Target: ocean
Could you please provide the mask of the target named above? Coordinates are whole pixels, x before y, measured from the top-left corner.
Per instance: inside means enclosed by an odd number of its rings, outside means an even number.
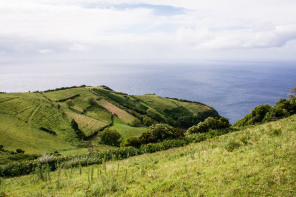
[[[177,98],[202,102],[215,108],[221,116],[227,117],[233,123],[242,118],[254,108],[261,104],[268,104],[273,105],[281,98],[287,98],[291,88],[296,86],[296,63],[282,62],[220,62],[188,64],[189,63],[161,64],[127,64],[109,64],[89,62],[77,62],[72,64],[57,64],[53,63],[41,64],[37,66],[0,64],[1,71],[0,76],[0,92],[22,92],[51,89],[85,84],[92,86],[106,85],[114,90],[134,95],[149,93],[154,93],[160,96]]]

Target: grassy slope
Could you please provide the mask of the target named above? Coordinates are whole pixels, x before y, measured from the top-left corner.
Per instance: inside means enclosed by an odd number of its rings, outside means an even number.
[[[138,98],[146,103],[145,104],[149,106],[150,107],[158,109],[162,111],[166,110],[170,110],[174,108],[182,106],[183,107],[187,108],[190,112],[194,113],[201,112],[209,110],[212,110],[212,108],[206,105],[200,103],[190,102],[184,102],[182,101],[169,98],[165,98],[152,94],[147,94],[143,95],[138,95],[134,97]]]
[[[279,121],[251,127],[200,143],[156,153],[139,156],[120,161],[113,161],[100,165],[82,168],[82,176],[79,169],[70,169],[50,173],[51,179],[50,183],[38,180],[35,174],[21,177],[6,179],[2,182],[1,188],[6,194],[14,196],[60,196],[182,196],[296,196],[296,190],[296,156],[296,115]],[[235,142],[240,145],[230,153],[225,149]],[[278,135],[273,134],[274,129],[281,129],[282,134]],[[58,172],[60,187],[57,187]]]
[[[99,101],[100,105],[107,109],[109,111],[113,114],[117,115],[119,119],[121,119],[124,123],[128,124],[132,123],[133,120],[136,119],[136,118],[127,112],[118,107],[107,101],[102,99],[102,100]]]
[[[168,109],[172,109],[181,105],[186,107],[191,111],[198,112],[206,110],[207,106],[179,101],[160,97],[154,95],[132,96],[122,93],[107,90],[102,87],[80,87],[42,93],[12,93],[0,94],[0,144],[4,145],[5,149],[14,151],[18,148],[22,149],[27,153],[38,153],[58,151],[59,152],[76,150],[68,140],[75,138],[75,134],[70,124],[71,120],[75,119],[78,124],[80,129],[88,136],[110,124],[112,113],[116,114],[120,120],[116,121],[113,127],[117,129],[126,138],[138,135],[145,131],[148,128],[138,127],[132,127],[128,125],[142,118],[145,113],[145,106],[162,110]],[[72,99],[74,103],[73,111],[69,109],[65,101],[56,102],[76,95],[80,95]],[[42,127],[54,131],[57,135],[50,134],[40,129]],[[91,106],[89,102],[89,98],[97,99],[97,105]],[[103,95],[98,92],[93,91],[94,88],[105,91],[108,94]]]
[[[64,121],[60,113],[55,108],[51,107],[50,103],[39,94],[27,93],[17,94],[0,94],[0,144],[4,145],[5,149],[15,151],[15,149],[20,148],[24,150],[28,153],[41,153],[45,151],[52,151],[73,148],[70,144],[63,139],[67,134],[66,130],[71,129]],[[54,130],[58,134],[57,136],[49,134],[38,129],[42,126]]]
[[[117,130],[122,136],[125,140],[126,139],[133,136],[137,136],[148,130],[148,128],[146,127],[134,127],[127,125],[119,119],[116,116],[114,120],[114,125],[110,128],[113,128]]]
[[[149,106],[150,107],[162,110],[162,111],[166,109],[172,109],[179,106],[174,102],[171,102],[171,101],[165,98],[152,94],[147,94],[143,95],[139,95],[135,96],[137,98],[145,102],[145,104]]]

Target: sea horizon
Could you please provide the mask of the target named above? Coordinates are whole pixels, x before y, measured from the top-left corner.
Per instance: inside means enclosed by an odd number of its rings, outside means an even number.
[[[215,108],[221,116],[228,118],[232,124],[242,118],[247,114],[255,107],[262,104],[274,105],[281,98],[288,98],[289,90],[295,86],[296,78],[296,65],[292,62],[285,63],[257,62],[234,62],[228,63],[225,62],[221,63],[203,63],[190,64],[186,63],[166,64],[114,64],[106,68],[106,65],[93,63],[82,65],[77,64],[74,66],[57,66],[31,67],[26,66],[24,70],[21,65],[7,66],[2,71],[0,75],[0,92],[16,92],[41,91],[63,87],[80,86],[80,85],[95,86],[105,85],[116,91],[123,92],[133,95],[137,95],[151,93],[165,97],[171,97],[201,102]]]

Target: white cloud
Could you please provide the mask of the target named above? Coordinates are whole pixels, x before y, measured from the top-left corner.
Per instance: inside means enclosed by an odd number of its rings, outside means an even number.
[[[43,49],[39,50],[40,53],[46,55],[47,54],[54,53],[54,51],[50,49]]]
[[[73,44],[70,48],[71,51],[85,52],[89,50],[88,49],[85,45],[77,44]]]
[[[189,28],[181,28],[177,30],[177,36],[178,40],[187,44],[191,46],[196,49],[202,50],[205,49],[209,50],[214,49],[230,49],[237,48],[235,49],[246,48],[263,48],[282,47],[289,41],[296,39],[296,25],[275,27],[273,26],[264,24],[263,26],[258,26],[254,29],[250,29],[227,31],[220,31],[210,30],[206,27],[197,28],[193,29]]]
[[[43,0],[12,0],[0,2],[0,56],[12,56],[23,55],[36,57],[40,55],[49,54],[53,57],[77,58],[77,52],[81,52],[84,57],[96,59],[160,59],[164,58],[171,59],[194,59],[204,57],[212,58],[227,57],[232,58],[233,53],[238,57],[246,57],[249,52],[249,58],[263,57],[267,59],[269,52],[271,57],[286,58],[287,49],[295,45],[296,31],[296,1],[292,0],[211,0],[207,1],[197,0],[120,0],[53,0],[49,1]],[[164,5],[168,7],[160,7],[164,13],[172,6],[183,9],[183,12],[173,15],[159,15],[154,12],[153,8],[142,4]],[[124,8],[118,9],[118,4],[126,4]],[[277,54],[272,53],[273,49],[277,49]],[[138,6],[128,6],[129,4]]]

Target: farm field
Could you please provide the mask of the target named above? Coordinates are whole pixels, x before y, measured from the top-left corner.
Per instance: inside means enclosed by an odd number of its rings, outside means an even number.
[[[123,139],[126,139],[133,136],[137,136],[148,130],[148,128],[146,127],[133,127],[129,125],[127,125],[119,119],[116,117],[114,120],[114,125],[109,128],[111,128],[115,129],[122,135]]]
[[[178,120],[166,120],[165,116],[168,114],[165,109],[174,110],[183,105],[182,111],[187,110],[186,114],[170,111],[174,118],[183,116],[189,119],[188,124],[184,124],[183,127],[188,127],[201,121],[210,116],[218,116],[218,113],[210,107],[205,110],[206,105],[198,103],[190,103],[152,95],[134,96],[119,92],[114,91],[105,86],[95,87],[82,86],[76,87],[65,87],[52,90],[22,93],[4,93],[0,94],[0,145],[4,146],[5,150],[14,151],[19,148],[29,154],[38,154],[58,152],[64,154],[87,152],[89,141],[88,137],[96,139],[95,136],[107,127],[111,127],[119,132],[124,140],[133,136],[138,136],[145,132],[151,124],[162,123],[172,124],[178,122]],[[203,114],[202,118],[195,121],[191,121],[190,117],[194,118],[195,114]],[[103,147],[100,145],[97,149],[105,150],[109,146]],[[92,141],[91,144],[98,146],[96,142]],[[73,119],[75,122],[73,127]],[[83,135],[79,134],[81,131]]]

